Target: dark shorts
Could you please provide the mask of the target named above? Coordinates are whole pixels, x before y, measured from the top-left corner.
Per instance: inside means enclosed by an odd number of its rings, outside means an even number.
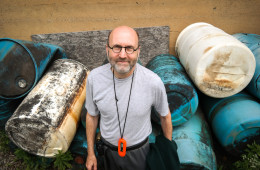
[[[112,145],[103,139],[101,140],[105,143],[104,148],[104,166],[105,170],[145,170],[146,166],[146,157],[150,149],[149,145],[149,141],[147,138],[145,141],[141,142],[141,145],[141,146],[137,148],[134,146],[133,145],[134,149],[132,148],[126,151],[126,153],[125,157],[121,157],[118,155],[118,151],[116,149],[117,147]],[[140,144],[136,144],[139,145],[140,145]]]

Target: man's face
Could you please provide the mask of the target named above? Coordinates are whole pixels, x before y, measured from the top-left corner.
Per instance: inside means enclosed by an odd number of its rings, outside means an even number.
[[[124,48],[118,53],[115,52],[107,46],[106,49],[107,49],[107,53],[108,59],[112,67],[117,73],[122,75],[125,74],[129,73],[135,65],[138,59],[139,53],[139,49],[135,51],[131,54],[126,53],[126,49]],[[127,47],[133,47],[133,49],[137,49],[138,47],[138,38],[135,31],[129,28],[125,27],[120,27],[112,31],[109,40],[109,46],[112,47],[116,46]]]

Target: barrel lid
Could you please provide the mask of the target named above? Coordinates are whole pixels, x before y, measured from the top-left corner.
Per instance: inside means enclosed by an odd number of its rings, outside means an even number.
[[[0,39],[0,69],[1,67],[0,74],[0,98],[7,99],[12,99],[21,97],[32,88],[35,83],[37,69],[36,64],[29,50],[22,44],[15,40],[7,38],[2,38],[4,39]]]
[[[196,75],[194,75],[195,83],[200,90],[205,94],[212,97],[219,98],[228,97],[238,93],[244,89],[248,85],[251,80],[253,76],[255,71],[256,65],[255,59],[253,54],[244,44],[240,44],[228,43],[224,45],[220,44],[213,47],[201,58],[196,69]]]

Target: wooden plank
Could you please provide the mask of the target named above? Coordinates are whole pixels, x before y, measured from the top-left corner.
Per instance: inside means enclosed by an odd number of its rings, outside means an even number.
[[[174,54],[174,48],[176,40],[180,32],[187,26],[196,22],[207,22],[221,29],[230,34],[239,33],[243,32],[248,33],[260,34],[260,0],[220,0],[216,1],[210,0],[187,0],[183,1],[177,0],[101,0],[98,1],[94,0],[79,0],[75,1],[65,0],[47,0],[43,1],[27,0],[14,0],[10,1],[6,0],[2,0],[0,4],[0,37],[7,37],[17,39],[31,40],[30,36],[34,34],[42,34],[68,32],[90,31],[99,30],[108,30],[120,25],[127,25],[133,27],[143,27],[164,26],[166,25],[170,27],[170,53]]]

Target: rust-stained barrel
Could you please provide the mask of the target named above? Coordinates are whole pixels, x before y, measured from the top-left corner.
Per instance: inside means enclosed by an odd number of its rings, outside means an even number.
[[[16,110],[12,116],[7,122],[5,128],[10,139],[19,147],[33,154],[46,157],[53,157],[60,150],[65,153],[70,145],[76,131],[80,117],[80,113],[85,99],[87,74],[87,68],[82,64],[74,60],[66,59],[57,59],[51,66],[43,77],[33,89],[25,98]]]
[[[194,23],[185,28],[180,34],[177,39],[175,49],[183,66],[193,81],[200,91],[209,96],[217,98],[221,98],[231,96],[239,92],[245,88],[253,77],[256,65],[254,56],[250,49],[231,35],[227,34],[222,30],[207,23]]]
[[[210,130],[202,111],[199,106],[194,116],[186,123],[176,127],[173,129],[172,138],[176,143],[178,147],[177,151],[181,165],[181,169],[195,169],[212,170],[216,170],[217,168],[216,156],[213,150],[213,145]]]
[[[175,56],[167,54],[163,54],[155,57],[149,61],[146,67],[151,70],[159,76],[164,84],[166,91],[170,109],[172,117],[172,125],[177,126],[182,124],[188,121],[195,113],[197,109],[198,105],[198,96],[194,86],[179,61]],[[157,112],[153,111],[152,114],[152,119],[156,122],[160,122],[160,117]]]
[[[15,99],[20,98],[26,95],[36,84],[40,79],[46,69],[48,65],[52,61],[56,59],[63,58],[67,58],[64,50],[60,47],[55,45],[42,43],[37,43],[29,41],[11,39],[9,38],[1,38],[0,41],[0,98],[5,99]]]

